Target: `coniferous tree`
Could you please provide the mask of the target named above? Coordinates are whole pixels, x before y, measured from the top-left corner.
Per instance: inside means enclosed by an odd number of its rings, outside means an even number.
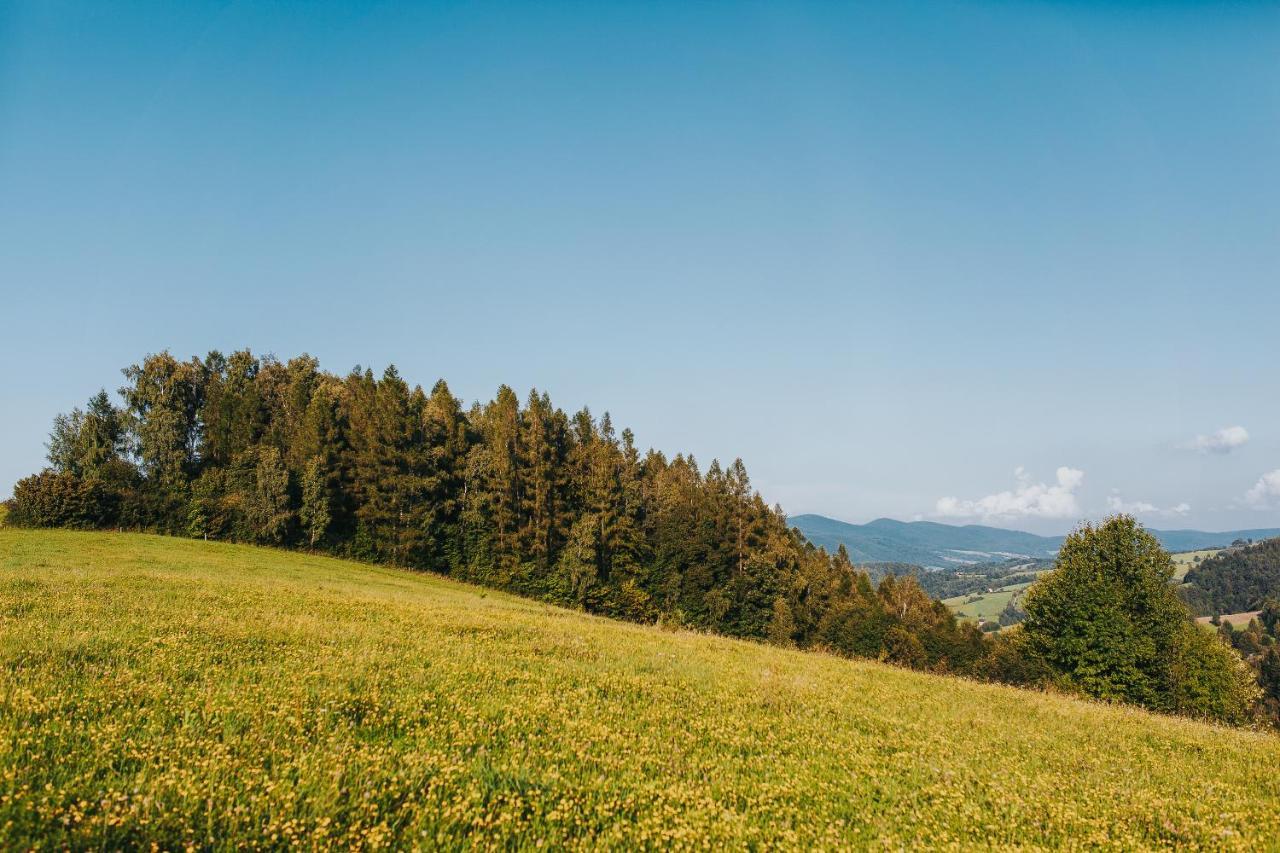
[[[245,349],[226,357],[215,351],[205,359],[204,368],[206,379],[200,412],[201,432],[200,458],[202,462],[215,466],[223,466],[258,443],[266,427],[268,412],[258,384],[260,361]]]
[[[462,513],[466,487],[464,470],[471,439],[460,402],[453,396],[444,380],[439,380],[435,385],[423,408],[423,434],[427,455],[427,469],[424,555],[430,567],[443,571],[458,571],[464,562],[465,547],[462,528]]]
[[[358,379],[352,426],[355,451],[356,478],[359,503],[356,513],[358,524],[369,538],[373,551],[395,565],[413,565],[422,553],[426,538],[425,499],[427,495],[426,451],[421,436],[421,414],[425,399],[420,389],[411,390],[393,367],[388,367],[380,381],[374,380],[370,371]]]
[[[86,412],[75,407],[69,415],[57,415],[47,446],[49,462],[55,471],[85,478],[111,477],[111,469],[127,454],[127,438],[121,413],[111,402],[104,389],[89,400]]]
[[[475,471],[483,478],[476,483],[479,517],[472,517],[473,534],[487,541],[487,559],[481,569],[483,578],[506,584],[516,577],[521,557],[519,548],[521,531],[522,487],[519,458],[520,410],[516,394],[506,385],[500,387],[495,400],[483,409],[480,417],[483,454],[475,459]]]
[[[562,414],[552,409],[549,398],[532,390],[520,421],[520,433],[518,445],[518,462],[520,470],[520,550],[525,559],[533,563],[537,571],[546,573],[551,567],[556,553],[564,536],[564,460],[567,437]]]

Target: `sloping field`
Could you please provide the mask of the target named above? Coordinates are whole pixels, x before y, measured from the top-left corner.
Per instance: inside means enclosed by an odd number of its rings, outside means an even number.
[[[1256,610],[1232,614],[1223,614],[1219,616],[1220,621],[1229,623],[1234,627],[1240,629],[1247,627],[1252,620],[1259,617],[1262,611]],[[1212,625],[1212,617],[1207,616],[1205,617],[1198,617],[1196,621],[1201,624],[1208,625]]]
[[[971,621],[981,621],[996,620],[1011,600],[1031,586],[1029,582],[1002,587],[990,593],[978,593],[945,599],[943,601],[959,618]]]
[[[1174,580],[1182,583],[1190,569],[1205,559],[1220,553],[1225,549],[1205,549],[1196,551],[1183,552],[1171,554],[1175,569]]]
[[[284,552],[138,535],[0,530],[0,848],[285,846],[614,846],[964,846],[1275,847],[1280,830],[1280,738],[725,639],[614,623],[425,576]]]

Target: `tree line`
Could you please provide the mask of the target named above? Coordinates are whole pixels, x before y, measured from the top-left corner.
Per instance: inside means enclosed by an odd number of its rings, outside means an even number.
[[[833,556],[811,546],[753,490],[742,460],[702,467],[693,456],[640,450],[630,430],[617,431],[607,413],[598,418],[585,408],[571,415],[554,406],[547,394],[532,391],[523,402],[505,385],[490,401],[465,408],[441,380],[429,392],[409,385],[392,366],[379,377],[360,367],[343,377],[324,372],[308,355],[284,362],[243,352],[181,361],[164,352],[125,369],[119,407],[102,391],[86,407],[56,418],[49,444],[49,469],[16,485],[12,522],[40,526],[112,527],[314,550],[402,567],[428,569],[468,581],[628,620],[657,621],[735,636],[886,659],[921,668],[968,672],[984,652],[981,637],[907,579],[887,579],[874,586],[842,550]]]
[[[1197,631],[1169,584],[1173,566],[1156,541],[1126,516],[1079,530],[1068,539],[1056,568],[1028,593],[1026,626],[990,638],[957,618],[910,577],[886,576],[876,584],[839,549],[834,555],[812,545],[752,488],[743,461],[701,467],[692,455],[640,450],[632,433],[585,409],[569,415],[536,390],[522,401],[504,385],[490,401],[465,407],[441,379],[427,393],[388,367],[379,378],[368,368],[334,376],[307,355],[284,361],[244,351],[180,360],[163,351],[125,369],[118,406],[105,391],[55,421],[48,445],[49,468],[16,484],[8,519],[18,525],[126,529],[304,549],[450,575],[455,578],[626,620],[665,624],[1011,683],[1062,689],[1184,714],[1244,723],[1258,705],[1238,655],[1208,631]]]

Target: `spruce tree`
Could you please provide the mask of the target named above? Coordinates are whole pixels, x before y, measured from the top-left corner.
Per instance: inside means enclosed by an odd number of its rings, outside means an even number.
[[[436,383],[423,408],[422,417],[422,433],[427,452],[424,555],[428,566],[438,571],[457,571],[464,562],[465,547],[462,526],[462,513],[466,494],[465,467],[471,439],[465,414],[443,379]]]
[[[520,421],[520,435],[518,445],[521,490],[520,497],[521,530],[520,535],[521,551],[524,558],[533,563],[538,571],[545,572],[550,569],[564,534],[563,501],[565,488],[563,483],[566,436],[562,425],[563,415],[553,409],[548,397],[531,391]]]

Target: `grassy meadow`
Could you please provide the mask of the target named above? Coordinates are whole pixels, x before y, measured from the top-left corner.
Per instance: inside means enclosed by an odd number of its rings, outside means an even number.
[[[999,615],[1012,600],[1031,586],[1030,582],[1005,586],[987,593],[975,593],[942,600],[960,619],[979,622],[998,619]]]
[[[1190,569],[1203,560],[1220,553],[1225,549],[1206,549],[1194,551],[1171,554],[1175,570],[1174,581],[1182,582]]]
[[[0,848],[247,847],[822,847],[1154,847],[1254,849],[1280,844],[1280,738],[1074,700],[708,636],[612,622],[423,575],[280,551],[151,536],[0,529]]]

